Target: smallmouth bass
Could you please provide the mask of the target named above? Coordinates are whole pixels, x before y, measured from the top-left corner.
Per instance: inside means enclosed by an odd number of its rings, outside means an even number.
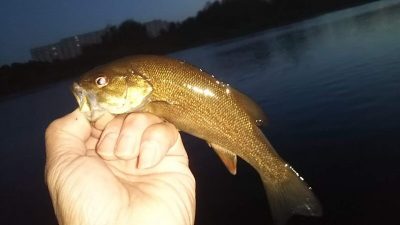
[[[322,212],[319,201],[314,195],[309,187],[292,167],[279,156],[262,132],[259,127],[266,119],[262,110],[247,96],[196,67],[181,61],[161,56],[143,55],[123,58],[102,66],[93,69],[83,75],[79,81],[73,84],[73,92],[79,104],[81,110],[90,121],[94,121],[106,112],[113,114],[122,114],[132,112],[149,112],[165,119],[181,130],[206,141],[215,151],[231,173],[236,174],[237,155],[249,163],[259,174],[265,188],[270,205],[273,219],[276,224],[283,224],[294,214],[309,216],[320,216]]]

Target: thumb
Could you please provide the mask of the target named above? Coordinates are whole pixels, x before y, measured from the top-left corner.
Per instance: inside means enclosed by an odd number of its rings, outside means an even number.
[[[90,137],[91,127],[88,121],[82,113],[78,109],[65,116],[54,121],[50,124],[46,130],[45,140],[46,142],[46,156],[48,163],[50,159],[55,159],[59,160],[61,156],[81,156],[86,154],[85,141]]]

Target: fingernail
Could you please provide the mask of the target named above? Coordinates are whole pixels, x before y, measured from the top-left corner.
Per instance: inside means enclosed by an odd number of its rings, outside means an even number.
[[[154,142],[150,141],[149,141],[141,144],[141,152],[140,154],[138,168],[141,169],[146,169],[154,166],[156,157],[156,154],[158,150],[158,144]]]

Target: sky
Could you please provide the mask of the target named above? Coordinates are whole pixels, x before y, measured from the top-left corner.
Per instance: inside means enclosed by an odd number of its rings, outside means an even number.
[[[133,19],[140,22],[146,22],[155,19],[162,19],[170,21],[180,21],[191,16],[195,16],[197,12],[205,6],[206,2],[212,0],[63,0],[4,0],[0,2],[0,23],[1,27],[0,36],[0,65],[16,62],[27,62],[30,58],[30,49],[36,47],[57,42],[62,38],[101,29],[108,25],[117,25],[128,19]]]

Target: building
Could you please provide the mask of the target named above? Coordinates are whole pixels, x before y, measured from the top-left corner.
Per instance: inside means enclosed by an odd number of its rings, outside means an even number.
[[[154,21],[147,22],[143,24],[145,26],[147,33],[149,37],[154,38],[160,35],[162,31],[168,31],[169,29],[170,23],[166,21],[158,20],[152,20]]]
[[[57,44],[53,44],[55,45],[51,45],[43,46],[31,49],[31,54],[32,60],[36,61],[47,62],[51,62],[55,60],[55,59],[59,59],[59,52]]]
[[[52,44],[44,46],[33,48],[31,50],[31,56],[34,61],[51,62],[58,60],[64,60],[73,58],[79,56],[82,52],[82,47],[84,46],[101,43],[103,34],[104,35],[108,28],[102,30],[73,36],[61,39],[59,42]]]
[[[36,61],[47,62],[52,62],[56,60],[64,60],[74,58],[82,54],[82,47],[84,46],[101,43],[102,41],[102,36],[110,29],[108,27],[102,30],[101,30],[78,35],[61,39],[59,42],[52,44],[44,46],[34,48],[30,49],[32,60]],[[149,37],[154,38],[158,36],[163,30],[167,31],[169,29],[170,23],[165,21],[159,20],[155,20],[142,24],[145,26],[147,33]]]

